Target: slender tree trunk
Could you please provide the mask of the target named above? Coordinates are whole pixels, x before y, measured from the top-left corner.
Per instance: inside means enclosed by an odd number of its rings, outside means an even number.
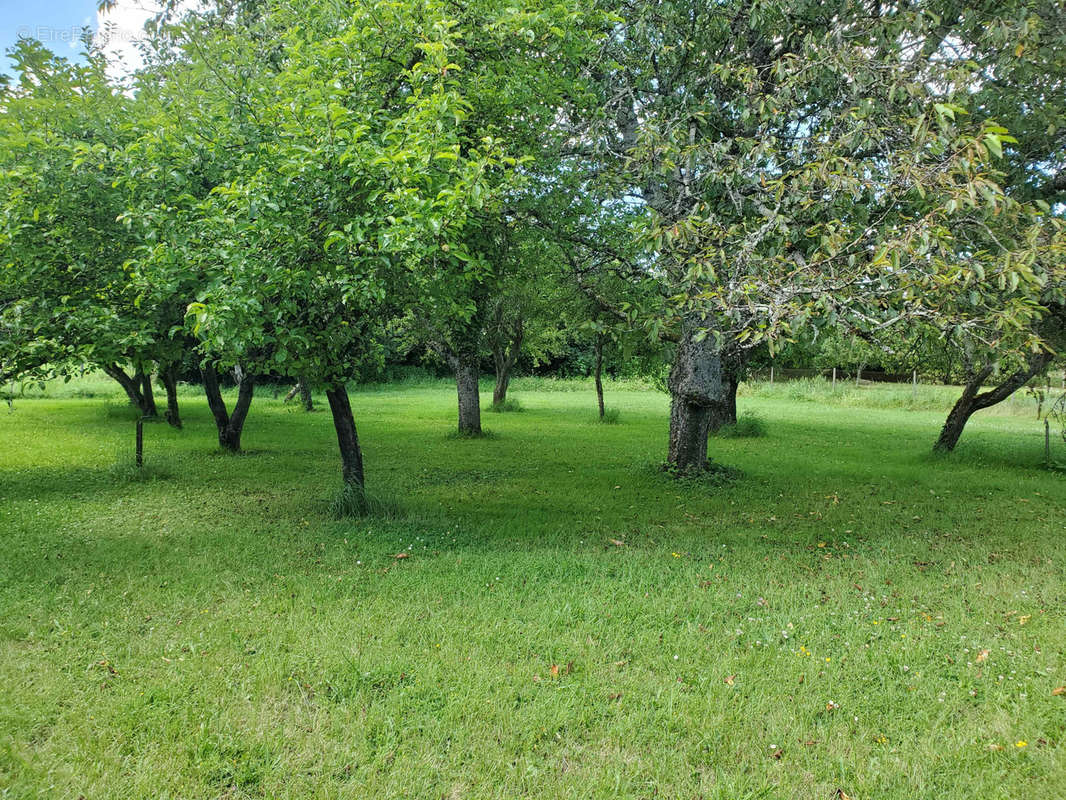
[[[220,447],[235,453],[240,451],[242,430],[254,392],[254,378],[250,375],[244,375],[239,385],[237,401],[231,415],[227,410],[219,388],[218,375],[215,369],[209,366],[201,369],[202,380],[210,409],[215,419]]]
[[[177,366],[169,365],[159,370],[159,378],[165,389],[167,401],[167,407],[165,413],[165,418],[170,425],[176,428],[182,428],[177,391]]]
[[[313,402],[311,390],[305,378],[300,377],[297,382],[286,395],[283,402],[287,403],[299,395],[301,400],[301,404],[305,411],[309,412],[313,411]]]
[[[512,334],[512,338],[505,348],[496,345],[493,352],[496,380],[493,396],[493,405],[499,405],[505,402],[512,370],[519,354],[523,338],[523,328],[520,321]]]
[[[723,416],[721,401],[723,390],[722,358],[712,335],[698,342],[695,337],[699,325],[689,324],[683,332],[668,383],[672,400],[671,408],[668,465],[681,472],[692,473],[702,471],[707,466],[707,440],[712,421]]]
[[[158,417],[158,412],[154,397],[154,393],[152,384],[151,373],[138,370],[137,377],[134,378],[140,382],[142,401],[141,407],[143,416],[148,417]]]
[[[969,419],[974,412],[996,405],[1006,399],[1044,369],[1051,362],[1052,354],[1042,351],[1031,356],[1025,366],[1021,367],[988,392],[979,393],[980,388],[993,372],[993,366],[987,366],[971,377],[965,386],[962,394],[950,412],[934,447],[935,452],[949,452],[954,449]]]
[[[497,370],[496,377],[496,381],[493,394],[493,405],[500,405],[505,402],[510,378],[510,366],[503,366],[502,369]]]
[[[603,334],[597,334],[595,345],[595,358],[594,377],[595,389],[597,398],[599,417],[602,421],[605,415],[605,407],[602,380],[603,348]]]
[[[346,485],[362,492],[365,486],[364,470],[361,450],[348,394],[344,384],[328,389],[326,393],[332,414],[342,463],[342,477]]]
[[[479,378],[478,361],[476,353],[466,353],[456,356],[453,363],[455,368],[458,400],[458,430],[461,435],[478,435],[482,432],[480,415]]]

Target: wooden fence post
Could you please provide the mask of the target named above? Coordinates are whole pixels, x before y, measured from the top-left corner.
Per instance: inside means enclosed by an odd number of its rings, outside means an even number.
[[[770,384],[774,384],[774,369],[773,365],[771,365],[770,370]]]
[[[140,469],[143,465],[143,418],[138,418],[136,424],[136,466]]]
[[[832,372],[832,387],[835,391],[837,379],[837,369],[834,365]]]

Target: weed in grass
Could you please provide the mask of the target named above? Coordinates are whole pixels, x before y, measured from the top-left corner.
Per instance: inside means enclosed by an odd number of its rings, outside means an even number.
[[[598,421],[603,424],[612,425],[620,423],[620,411],[616,408],[605,408],[603,415],[598,417]]]
[[[445,434],[445,438],[451,440],[492,440],[498,438],[498,434],[494,431],[484,429],[477,432],[468,432],[453,430]]]
[[[720,438],[758,438],[766,435],[766,424],[762,418],[751,413],[738,416],[737,423],[724,426],[712,435]]]
[[[743,474],[741,470],[708,459],[703,469],[698,471],[683,470],[669,463],[660,463],[657,470],[679,484],[697,487],[721,487],[730,485],[740,480]]]
[[[109,477],[112,482],[119,485],[138,483],[149,483],[158,481],[167,480],[173,477],[173,471],[166,466],[149,461],[138,467],[131,458],[122,458],[114,463],[108,470]]]
[[[379,493],[371,493],[360,487],[345,485],[336,495],[329,505],[329,514],[336,519],[348,519],[366,517],[372,517],[389,520],[398,520],[404,517],[403,508],[393,495]]]
[[[488,406],[486,410],[497,413],[520,412],[524,410],[520,402],[514,398],[509,398],[499,403],[493,403]]]

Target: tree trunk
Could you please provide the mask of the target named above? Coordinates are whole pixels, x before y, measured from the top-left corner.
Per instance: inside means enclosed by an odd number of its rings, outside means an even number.
[[[505,402],[512,369],[519,355],[524,333],[520,319],[511,334],[511,339],[505,347],[500,346],[498,338],[493,352],[496,380],[493,396],[493,405],[499,405]]]
[[[154,397],[154,393],[152,385],[151,372],[147,373],[139,369],[135,380],[139,380],[141,388],[142,403],[141,406],[143,416],[148,417],[157,417],[158,413]]]
[[[506,396],[509,385],[510,375],[510,366],[509,365],[497,370],[496,377],[496,381],[493,394],[493,405],[502,405],[506,400]]]
[[[954,449],[967,422],[974,412],[996,405],[1006,399],[1044,369],[1052,360],[1052,354],[1042,351],[1031,356],[1026,365],[1020,368],[991,390],[983,393],[978,393],[985,380],[993,373],[993,366],[987,366],[971,377],[967,383],[961,396],[952,409],[934,446],[934,450],[940,452],[949,452]]]
[[[177,366],[169,365],[159,370],[159,378],[165,389],[167,401],[167,406],[165,414],[166,421],[175,428],[182,428],[177,391]]]
[[[721,356],[713,337],[709,335],[701,341],[696,341],[695,334],[699,325],[688,325],[682,335],[668,382],[672,400],[671,408],[668,465],[679,472],[694,473],[704,470],[707,464],[707,440],[712,421],[720,421],[724,415],[722,406],[723,380]]]
[[[595,357],[594,380],[598,406],[599,417],[602,421],[605,415],[605,406],[603,393],[602,376],[603,352],[603,334],[597,334],[595,345]]]
[[[348,394],[344,384],[328,389],[326,393],[332,414],[342,463],[342,478],[346,485],[362,492],[365,486],[364,470],[361,450]]]
[[[313,411],[313,402],[311,390],[306,380],[302,376],[288,393],[285,397],[283,402],[287,403],[299,395],[301,400],[301,404],[305,411],[309,412]]]
[[[458,430],[461,435],[480,435],[482,431],[480,413],[479,380],[478,360],[476,354],[459,354],[454,360],[458,399]]]
[[[103,367],[104,372],[110,377],[120,384],[126,393],[132,405],[143,411],[143,400],[139,383],[128,376],[124,370],[116,364],[108,364]]]
[[[214,417],[218,431],[218,439],[221,447],[232,452],[239,452],[243,427],[252,398],[254,389],[254,378],[250,375],[244,375],[239,385],[237,401],[232,414],[228,413],[219,386],[218,375],[213,367],[201,368],[202,379],[210,410]]]
[[[120,384],[126,393],[132,405],[140,411],[142,416],[153,417],[157,415],[153,397],[149,394],[147,399],[144,392],[145,384],[143,372],[139,371],[131,378],[118,364],[108,364],[103,366],[104,372],[110,377]],[[149,379],[148,385],[149,393],[151,388]]]
[[[737,393],[739,382],[739,377],[738,372],[730,370],[724,382],[725,393],[724,398],[725,407],[724,414],[724,425],[736,425],[737,421]]]

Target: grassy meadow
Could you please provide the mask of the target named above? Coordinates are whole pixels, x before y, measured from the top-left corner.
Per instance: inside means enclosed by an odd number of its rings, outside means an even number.
[[[606,387],[618,424],[599,424],[590,383],[515,380],[520,413],[483,414],[486,438],[456,439],[454,388],[443,381],[367,388],[352,395],[371,491],[385,511],[366,519],[334,520],[328,508],[339,483],[339,462],[329,412],[305,413],[261,388],[251,408],[239,457],[219,453],[210,414],[196,387],[183,387],[185,430],[146,425],[146,468],[132,470],[133,413],[107,381],[86,379],[31,393],[0,414],[0,798],[841,798],[1048,798],[1066,796],[1066,690],[1066,593],[1066,477],[1043,468],[1043,431],[1025,397],[974,418],[955,455],[934,458],[929,451],[957,389],[907,386],[829,387],[820,382],[743,387],[740,412],[762,420],[763,436],[712,439],[712,457],[742,473],[727,485],[671,480],[656,469],[665,452],[668,399],[653,390],[623,383]]]

